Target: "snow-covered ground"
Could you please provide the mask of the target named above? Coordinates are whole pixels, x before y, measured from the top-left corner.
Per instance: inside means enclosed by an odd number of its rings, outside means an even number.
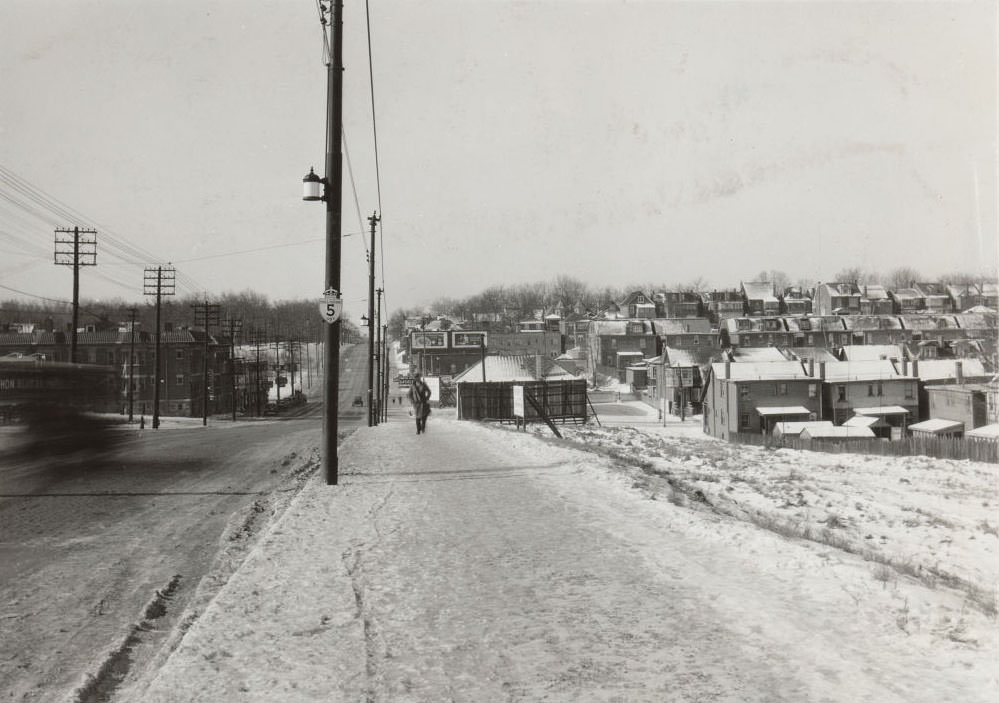
[[[651,410],[637,428],[614,422],[608,412],[604,427],[563,428],[564,441],[542,426],[525,431],[458,422],[435,410],[428,435],[418,438],[406,421],[360,430],[341,449],[341,486],[329,487],[316,475],[191,629],[155,680],[132,693],[144,701],[482,700],[759,701],[993,701],[999,699],[999,629],[996,622],[999,473],[994,465],[921,459],[885,459],[732,446],[704,437],[696,420],[658,422]]]

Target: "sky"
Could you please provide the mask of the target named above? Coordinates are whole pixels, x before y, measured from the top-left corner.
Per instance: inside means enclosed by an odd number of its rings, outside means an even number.
[[[994,2],[646,2],[507,0],[346,0],[344,10],[344,175],[341,276],[345,309],[355,321],[368,307],[368,216],[380,214],[375,272],[389,310],[475,294],[488,286],[549,281],[564,273],[599,287],[640,283],[681,284],[700,278],[715,288],[733,288],[765,271],[784,271],[792,281],[823,281],[849,266],[884,272],[907,265],[929,279],[955,272],[985,274],[997,268],[997,16]],[[53,265],[53,229],[85,224],[98,231],[97,265],[81,271],[81,298],[141,300],[143,266],[171,262],[178,270],[178,292],[212,296],[249,289],[273,300],[319,298],[324,290],[325,214],[322,204],[301,201],[301,180],[311,167],[324,176],[326,79],[319,14],[315,0],[73,0],[6,0],[0,14],[0,297],[70,299],[71,268]],[[25,188],[59,210],[25,201]]]

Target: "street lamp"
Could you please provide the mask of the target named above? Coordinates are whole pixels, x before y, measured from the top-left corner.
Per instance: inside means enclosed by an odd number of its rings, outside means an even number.
[[[320,2],[321,22],[325,33],[328,26],[332,26],[332,42],[326,43],[330,48],[330,59],[327,64],[326,163],[326,178],[319,178],[312,169],[303,179],[303,199],[307,201],[326,201],[326,259],[324,300],[320,305],[326,323],[323,392],[324,417],[323,457],[327,485],[336,485],[338,480],[337,431],[340,334],[341,330],[340,313],[342,304],[340,297],[342,171],[342,103],[343,81],[342,22],[343,0],[334,0],[330,3]]]

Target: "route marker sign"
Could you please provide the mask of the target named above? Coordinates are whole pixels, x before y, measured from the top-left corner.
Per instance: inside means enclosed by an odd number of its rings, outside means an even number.
[[[322,316],[326,323],[332,324],[339,320],[342,314],[343,302],[338,291],[331,288],[325,291],[322,299],[319,304],[319,308]]]

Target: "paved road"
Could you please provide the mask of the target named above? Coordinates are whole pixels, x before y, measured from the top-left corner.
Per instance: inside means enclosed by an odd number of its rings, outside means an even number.
[[[184,428],[168,417],[161,429],[130,430],[116,454],[81,457],[70,463],[5,459],[0,464],[0,685],[4,701],[59,701],[93,675],[99,684],[87,700],[95,700],[144,666],[154,665],[157,650],[186,607],[197,607],[228,575],[265,521],[286,504],[303,479],[316,466],[322,415],[321,402],[315,401],[285,417],[236,421],[211,419],[207,428],[194,421]],[[350,431],[365,422],[364,409],[350,408],[350,401],[366,384],[365,349],[344,347],[341,368],[341,430]],[[156,617],[150,620],[146,611],[151,604]]]

